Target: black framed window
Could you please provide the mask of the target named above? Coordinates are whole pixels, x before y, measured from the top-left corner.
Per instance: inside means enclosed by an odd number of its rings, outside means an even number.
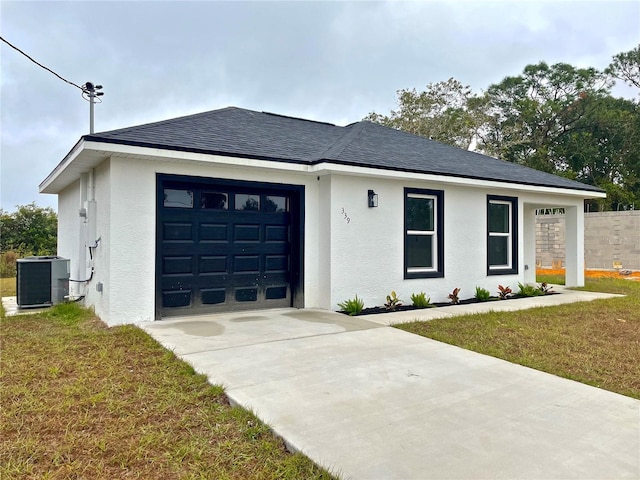
[[[194,208],[194,195],[193,190],[187,189],[165,188],[163,191],[163,206],[169,208]]]
[[[405,188],[404,205],[404,235],[405,239],[404,246],[404,278],[413,278],[444,277],[444,223],[443,218],[444,206],[443,201],[444,191]]]
[[[201,194],[201,208],[204,209],[223,210],[227,210],[229,202],[228,193],[219,192],[215,191],[203,191]]]
[[[517,262],[518,258],[517,225],[517,198],[489,195],[487,199],[487,275],[518,274]]]

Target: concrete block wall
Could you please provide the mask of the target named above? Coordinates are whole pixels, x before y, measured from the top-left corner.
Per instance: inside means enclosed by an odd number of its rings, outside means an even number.
[[[624,269],[640,270],[640,210],[634,211],[606,212],[597,212],[585,213],[585,267],[592,269],[614,269],[614,265],[619,265]],[[555,214],[553,215],[540,215],[536,217],[536,262],[537,266],[548,268],[560,266],[564,267],[565,249],[565,215]]]

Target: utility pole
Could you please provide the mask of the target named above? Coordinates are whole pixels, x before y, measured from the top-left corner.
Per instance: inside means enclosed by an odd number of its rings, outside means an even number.
[[[101,99],[99,97],[103,96],[104,92],[96,91],[104,88],[100,85],[95,85],[91,82],[87,82],[82,86],[83,94],[82,93],[84,99],[89,101],[90,105],[90,134],[94,134],[94,105],[96,102],[101,103]]]

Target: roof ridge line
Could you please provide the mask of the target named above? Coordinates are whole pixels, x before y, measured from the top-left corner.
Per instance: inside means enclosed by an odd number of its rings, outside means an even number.
[[[267,115],[284,118],[294,120],[325,125],[332,126],[336,126],[335,124],[328,122],[321,121],[303,118],[301,117],[296,117],[288,115],[274,113],[272,112],[263,111],[260,113]]]

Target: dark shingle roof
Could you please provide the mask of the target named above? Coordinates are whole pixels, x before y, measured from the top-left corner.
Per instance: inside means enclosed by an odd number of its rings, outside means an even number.
[[[229,107],[223,109],[132,127],[84,136],[85,140],[192,152],[261,159],[291,163],[314,164],[325,162],[408,172],[423,173],[588,191],[602,191],[596,187],[447,145],[414,135],[364,121],[342,127],[331,124]]]

